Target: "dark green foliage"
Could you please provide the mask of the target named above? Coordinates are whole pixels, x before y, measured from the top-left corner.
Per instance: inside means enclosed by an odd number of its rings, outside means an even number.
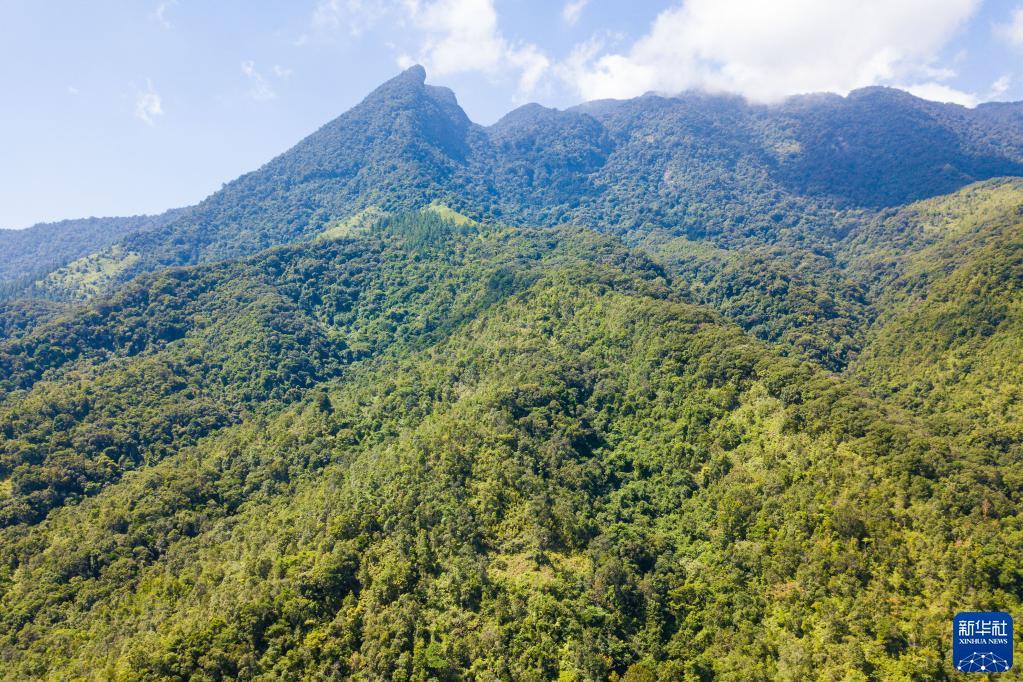
[[[528,104],[487,128],[471,123],[448,89],[425,85],[423,68],[415,66],[371,93],[364,101],[255,172],[246,174],[158,229],[138,232],[118,241],[121,249],[100,281],[88,281],[87,296],[154,268],[221,260],[316,236],[333,222],[348,218],[371,206],[399,214],[440,201],[480,221],[553,226],[572,223],[641,240],[653,229],[733,248],[780,243],[801,248],[829,249],[874,210],[952,191],[974,181],[1001,175],[1023,175],[1023,118],[1018,105],[985,105],[972,110],[924,101],[897,90],[871,87],[848,96],[805,96],[771,107],[750,104],[738,98],[690,93],[676,97],[647,96],[627,101],[594,102],[563,112]],[[36,291],[52,298],[83,298],[78,276],[64,274]],[[34,279],[53,264],[45,259],[31,271]]]
[[[34,326],[54,318],[65,309],[64,305],[44,300],[31,299],[27,300],[0,301],[0,341],[16,337],[27,332]]]
[[[689,300],[713,307],[759,338],[776,344],[785,352],[803,357],[831,370],[841,371],[861,348],[866,328],[873,318],[866,285],[841,267],[834,255],[826,251],[777,246],[727,250],[718,249],[682,238],[670,238],[654,233],[639,245],[655,256],[679,281]]]

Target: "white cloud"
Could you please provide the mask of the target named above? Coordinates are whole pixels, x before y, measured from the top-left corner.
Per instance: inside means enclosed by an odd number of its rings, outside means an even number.
[[[1013,10],[1007,23],[995,25],[995,33],[1008,41],[1018,47],[1023,47],[1023,5],[1020,5]]]
[[[138,119],[151,126],[155,125],[156,118],[163,115],[162,101],[160,96],[154,89],[151,81],[147,80],[147,90],[136,92],[135,105],[135,115]]]
[[[319,31],[334,31],[344,28],[353,36],[359,36],[383,17],[390,10],[390,3],[380,0],[320,0],[314,10],[312,17],[313,28]],[[303,42],[308,41],[308,36],[304,36],[299,40]]]
[[[1009,74],[1004,74],[993,82],[990,88],[990,99],[996,99],[1003,95],[1008,91],[1012,84],[1012,76]]]
[[[341,0],[321,0],[313,11],[312,22],[315,27],[323,29],[338,29],[342,23],[343,7]]]
[[[166,29],[170,29],[174,26],[167,17],[167,11],[176,4],[177,0],[164,0],[158,4],[153,12],[153,18],[162,26]]]
[[[968,107],[974,107],[979,103],[979,99],[976,95],[958,90],[944,84],[933,82],[906,85],[902,85],[898,87],[920,98],[939,102],[959,104]]]
[[[273,67],[273,74],[279,78],[285,79],[293,75],[293,70],[290,68],[275,64]]]
[[[563,21],[570,26],[574,26],[580,18],[583,11],[588,4],[590,0],[569,0],[564,6],[562,12]]]
[[[794,93],[828,91],[843,93],[866,85],[947,79],[953,72],[936,66],[937,55],[960,25],[973,14],[980,0],[829,0],[772,0],[689,0],[658,15],[649,31],[626,51],[608,52],[595,40],[578,46],[557,71],[583,98],[630,97],[649,91],[676,92],[691,88],[735,92],[760,101],[774,101]],[[932,81],[917,88],[939,94]],[[948,87],[941,96],[954,94]]]
[[[532,92],[550,69],[551,62],[535,44],[510,42],[501,32],[494,0],[319,0],[311,18],[311,32],[300,35],[295,42],[296,46],[304,46],[315,38],[329,38],[331,34],[344,30],[356,37],[386,21],[388,25],[388,35],[400,44],[397,61],[402,68],[421,62],[433,77],[477,71],[493,78],[513,73],[518,79],[518,96],[522,97]],[[574,0],[580,11],[587,0]]]
[[[505,38],[499,28],[497,13],[492,0],[405,0],[405,7],[412,24],[424,35],[417,56],[402,55],[399,62],[405,64],[417,61],[424,64],[430,73],[437,76],[468,72],[480,72],[493,76],[508,72],[517,73],[520,98],[533,91],[550,66],[550,61],[535,45],[526,43],[513,44]]]
[[[246,60],[241,63],[241,71],[246,76],[249,81],[250,85],[249,95],[256,101],[267,101],[276,98],[276,93],[266,79],[256,68],[254,60]]]
[[[945,81],[955,77],[959,74],[955,69],[947,67],[937,67],[930,65],[924,65],[918,68],[921,75],[937,81]]]

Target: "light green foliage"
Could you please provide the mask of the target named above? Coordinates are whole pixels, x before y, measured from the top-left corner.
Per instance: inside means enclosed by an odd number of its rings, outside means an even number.
[[[315,237],[315,240],[328,240],[342,238],[355,237],[370,230],[372,226],[386,218],[386,214],[375,207],[370,207],[348,218],[330,221],[321,233]]]
[[[427,210],[432,212],[443,219],[460,227],[473,226],[479,226],[478,222],[456,211],[448,206],[441,203],[436,202],[427,207]]]
[[[878,393],[927,417],[937,430],[956,438],[962,446],[980,449],[995,461],[1014,461],[1023,455],[1023,288],[1023,182],[1007,181],[974,187],[957,194],[908,208],[884,225],[909,235],[915,245],[893,258],[879,303],[880,315],[854,372]],[[887,231],[881,230],[876,238],[884,239]]]
[[[76,301],[86,300],[107,289],[115,280],[131,270],[140,260],[139,253],[127,252],[119,245],[115,245],[104,251],[82,257],[47,275],[43,280],[36,282],[34,286],[50,293],[57,299]]]
[[[141,216],[118,218],[91,218],[36,225],[25,229],[0,229],[0,295],[0,299],[26,293],[38,293],[34,283],[46,279],[47,275],[78,259],[101,251],[129,235],[159,228],[180,216],[183,211],[173,210],[157,216]]]
[[[55,675],[127,679],[808,679],[927,679],[946,675],[948,619],[961,607],[1017,609],[1023,589],[1023,537],[1018,522],[1023,463],[962,446],[912,413],[878,400],[854,383],[779,353],[707,308],[681,302],[690,292],[637,252],[583,230],[527,230],[451,223],[430,212],[384,219],[365,235],[270,251],[249,260],[146,277],[119,295],[12,339],[2,347],[9,378],[3,421],[12,508],[29,510],[0,532],[0,654],[11,679]],[[118,463],[103,448],[123,449],[123,434],[154,433],[165,425],[178,429],[166,444],[140,444],[138,461]],[[33,443],[77,443],[81,459],[59,459]],[[82,476],[97,483],[74,490],[46,487]],[[45,361],[19,355],[46,346]],[[187,413],[187,395],[209,408]]]

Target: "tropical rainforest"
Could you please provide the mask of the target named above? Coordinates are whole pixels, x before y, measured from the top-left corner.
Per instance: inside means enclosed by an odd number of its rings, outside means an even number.
[[[594,102],[562,111],[527,104],[488,128],[470,122],[450,90],[426,84],[423,68],[414,66],[280,156],[197,204],[158,216],[70,221],[0,234],[0,678],[13,680],[958,680],[951,662],[951,621],[956,611],[1023,611],[1023,104],[942,105],[887,88],[793,98],[772,107],[701,93]]]

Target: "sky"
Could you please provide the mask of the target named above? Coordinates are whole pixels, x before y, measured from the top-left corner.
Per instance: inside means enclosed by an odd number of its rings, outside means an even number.
[[[688,89],[736,93],[758,102],[776,102],[791,94],[826,91],[842,94],[867,85],[899,86],[925,98],[974,106],[984,101],[1023,101],[1023,0],[441,0],[90,0],[0,0],[0,227],[17,228],[64,218],[152,213],[197,202],[242,173],[253,170],[360,101],[371,90],[412,63],[426,66],[429,83],[450,86],[473,121],[486,125],[528,101],[561,108],[598,97],[628,98],[650,91],[673,93]]]

